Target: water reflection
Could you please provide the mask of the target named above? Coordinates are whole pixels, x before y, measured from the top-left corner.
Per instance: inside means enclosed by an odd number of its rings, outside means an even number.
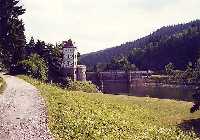
[[[186,101],[192,101],[192,94],[194,93],[194,89],[192,87],[182,86],[134,86],[136,87],[131,87],[130,91],[131,92],[127,94],[130,96],[147,97],[157,98],[164,99],[172,99]]]

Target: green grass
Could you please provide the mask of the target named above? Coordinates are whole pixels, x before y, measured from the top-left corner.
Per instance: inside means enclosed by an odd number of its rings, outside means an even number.
[[[25,76],[21,76],[19,77],[36,86],[40,91],[46,102],[48,109],[49,123],[49,127],[54,137],[59,140],[70,139],[103,139],[108,140],[112,139],[149,140],[189,140],[198,139],[195,133],[191,130],[186,132],[181,129],[181,124],[185,121],[193,119],[199,119],[200,113],[190,114],[189,110],[192,104],[185,102],[181,102],[170,100],[161,100],[157,99],[133,97],[123,96],[105,95],[98,93],[88,93],[71,91],[67,91],[55,86],[46,84],[43,83]]]
[[[100,91],[98,91],[96,86],[90,82],[84,81],[86,82],[74,81],[76,82],[71,82],[71,83],[68,88],[68,90],[75,91],[81,91],[89,93],[96,93]]]

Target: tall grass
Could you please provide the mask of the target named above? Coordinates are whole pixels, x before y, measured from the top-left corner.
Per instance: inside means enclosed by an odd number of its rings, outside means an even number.
[[[191,103],[168,100],[163,100],[147,98],[143,98],[123,96],[105,95],[93,93],[86,93],[79,91],[68,91],[52,85],[45,84],[36,80],[23,76],[19,76],[22,78],[36,86],[40,91],[46,102],[48,108],[49,124],[50,129],[55,138],[59,140],[72,139],[90,140],[94,139],[101,140],[103,139],[108,140],[124,139],[137,140],[197,140],[199,139],[193,131],[184,132],[178,125],[184,120],[198,118],[200,114],[189,114],[189,108],[191,107]]]
[[[98,93],[99,92],[97,88],[97,86],[96,86],[90,82],[86,82],[85,80],[85,82],[75,81],[76,82],[71,82],[68,88],[66,89],[73,91],[81,91],[89,93]]]

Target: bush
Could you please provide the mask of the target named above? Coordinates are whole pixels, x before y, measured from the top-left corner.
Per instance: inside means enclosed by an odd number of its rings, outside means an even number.
[[[5,65],[3,64],[1,60],[0,61],[0,71],[3,72],[1,71],[6,71]]]
[[[37,54],[33,54],[26,59],[20,62],[20,63],[25,71],[26,74],[30,75],[35,78],[45,81],[47,80],[47,78],[48,68],[46,63],[43,58],[42,58]]]
[[[6,86],[6,83],[2,77],[0,77],[0,94],[3,92]]]
[[[72,82],[68,83],[68,87],[67,88],[68,90],[77,91],[81,91],[89,93],[95,93],[99,92],[96,86],[90,82],[86,81],[88,82],[84,81],[86,82],[74,81],[75,82],[71,81]]]

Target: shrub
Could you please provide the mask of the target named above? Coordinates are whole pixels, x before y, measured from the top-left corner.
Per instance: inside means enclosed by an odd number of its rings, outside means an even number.
[[[43,58],[42,58],[37,54],[33,54],[26,59],[20,62],[20,63],[24,69],[26,74],[31,75],[33,77],[44,81],[48,79],[47,78],[48,68],[46,63]]]
[[[5,66],[2,62],[2,60],[0,60],[0,69],[1,73],[3,71],[5,71]]]
[[[0,77],[0,94],[3,92],[6,86],[6,83],[2,77]]]
[[[165,68],[166,74],[171,75],[173,75],[174,67],[173,63],[170,63],[166,65]]]
[[[96,86],[90,82],[86,81],[85,82],[75,81],[73,82],[72,80],[69,84],[68,82],[68,87],[67,88],[68,90],[77,91],[81,91],[89,93],[95,93],[99,92]]]

